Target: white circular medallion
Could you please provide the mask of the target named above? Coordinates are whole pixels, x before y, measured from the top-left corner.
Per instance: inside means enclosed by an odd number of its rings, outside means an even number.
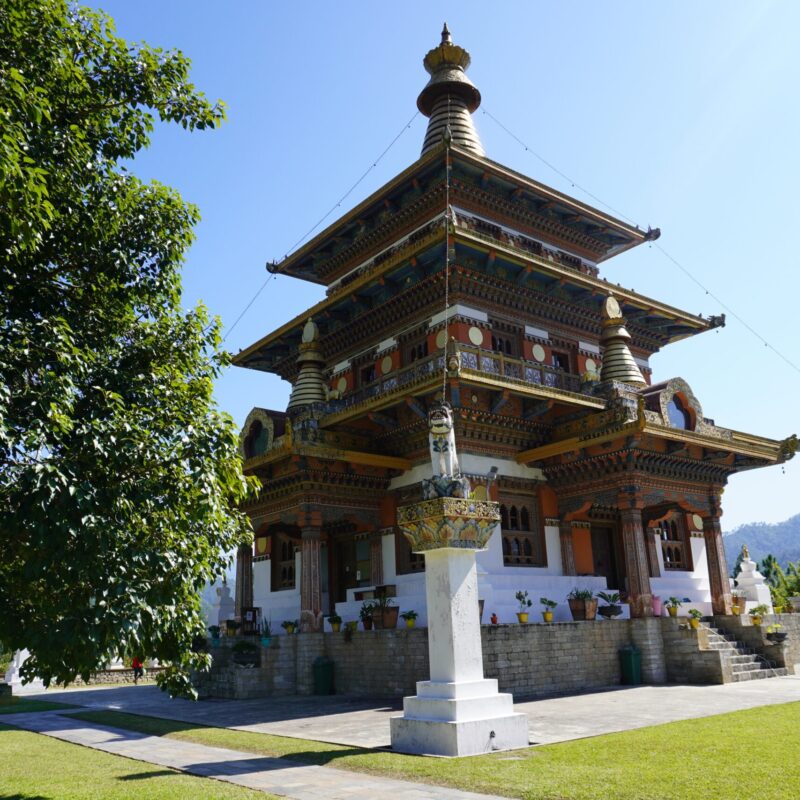
[[[473,345],[478,346],[482,345],[484,337],[481,329],[476,326],[471,326],[468,333],[470,341]]]
[[[391,372],[393,364],[392,357],[388,355],[383,358],[381,365],[381,371],[384,376],[390,372]]]
[[[695,530],[703,530],[703,520],[701,516],[697,514],[692,514],[692,520]]]
[[[344,393],[346,390],[348,385],[346,377],[340,377],[337,383],[337,389],[340,393]]]
[[[585,367],[586,371],[592,372],[596,372],[596,362],[591,358],[587,358],[585,363]]]
[[[436,346],[441,349],[445,347],[447,343],[448,336],[447,331],[443,329],[437,333],[436,338]]]
[[[542,362],[545,360],[545,351],[541,344],[533,344],[532,353],[533,357],[535,361]]]

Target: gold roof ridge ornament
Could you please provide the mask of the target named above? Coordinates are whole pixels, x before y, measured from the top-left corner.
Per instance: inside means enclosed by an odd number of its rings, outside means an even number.
[[[602,329],[600,341],[603,357],[600,376],[602,382],[615,381],[638,387],[645,387],[647,384],[629,348],[630,335],[625,327],[626,321],[622,314],[620,306],[613,294],[609,294],[602,306]]]
[[[427,53],[423,61],[424,67],[431,77],[417,99],[417,108],[430,119],[420,155],[424,155],[445,141],[445,134],[449,128],[452,144],[484,157],[485,153],[472,119],[472,113],[480,106],[481,94],[465,73],[471,62],[470,54],[463,48],[453,43],[446,22],[441,33],[441,43]]]

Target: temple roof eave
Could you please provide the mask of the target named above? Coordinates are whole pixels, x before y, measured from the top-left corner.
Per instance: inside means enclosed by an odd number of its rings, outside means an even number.
[[[518,463],[528,465],[534,462],[546,460],[563,454],[595,445],[599,443],[635,434],[639,436],[650,435],[657,438],[699,446],[714,451],[756,459],[765,462],[759,466],[767,466],[779,463],[792,457],[793,451],[787,456],[785,452],[787,439],[780,441],[726,429],[717,429],[730,439],[674,428],[638,419],[623,425],[593,432],[589,435],[569,437],[519,453],[516,459]],[[741,470],[731,465],[731,474]]]
[[[577,215],[616,232],[623,239],[622,243],[608,246],[604,254],[599,255],[597,260],[602,261],[647,241],[657,234],[636,227],[603,212],[479,154],[452,144],[450,150],[451,156],[509,183],[546,201],[557,203]],[[279,274],[286,274],[323,285],[327,284],[328,280],[300,266],[316,250],[325,245],[345,228],[363,216],[389,195],[407,185],[443,156],[447,147],[443,142],[428,152],[318,234],[307,243],[278,263],[270,267],[270,271]]]
[[[471,231],[458,227],[455,232],[456,241],[462,241],[482,251],[493,251],[520,265],[534,263],[537,272],[585,290],[596,297],[598,306],[611,289],[628,314],[631,309],[666,320],[671,320],[684,329],[669,337],[670,342],[715,328],[719,323],[713,318],[707,319],[681,310],[632,291],[610,285],[605,281],[552,262],[532,254],[518,252],[512,247],[499,242],[489,243]],[[299,343],[301,331],[309,317],[318,317],[339,303],[351,297],[366,286],[377,281],[397,267],[398,263],[407,257],[405,253],[398,253],[396,257],[387,260],[378,267],[354,279],[340,292],[327,296],[310,308],[238,353],[232,360],[235,365],[275,373],[274,368],[257,365],[259,352],[275,346],[288,348],[286,357],[291,356]],[[442,230],[415,243],[420,250],[436,239],[444,239]]]

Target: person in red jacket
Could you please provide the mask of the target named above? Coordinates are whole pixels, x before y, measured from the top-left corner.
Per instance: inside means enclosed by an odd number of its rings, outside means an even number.
[[[132,663],[133,672],[134,676],[134,683],[138,685],[138,679],[143,676],[143,662],[138,656],[133,658]]]

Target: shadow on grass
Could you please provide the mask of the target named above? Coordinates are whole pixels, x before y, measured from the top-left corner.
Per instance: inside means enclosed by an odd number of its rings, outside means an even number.
[[[0,800],[51,800],[53,799],[40,795],[32,795],[17,793],[13,794],[4,794],[0,795]]]
[[[146,780],[152,778],[168,776],[177,776],[181,774],[173,770],[165,769],[160,770],[155,770],[143,773],[120,776],[117,780],[124,781]]]
[[[123,712],[85,711],[74,714],[70,714],[71,718],[125,731],[129,731],[145,735],[166,737],[172,734],[189,733],[206,730],[223,731],[228,729],[161,718],[140,716]],[[270,761],[269,765],[259,768],[264,770],[295,766],[299,764],[323,766],[342,758],[377,753],[392,753],[384,748],[369,749],[330,744],[322,745],[328,749],[316,751],[297,751],[283,754],[267,755],[235,742],[202,743],[190,740],[203,746],[224,748],[252,754],[256,757],[243,763],[249,764],[256,759]],[[273,734],[248,733],[243,731],[231,731],[232,735],[272,736],[290,742],[299,741],[292,737],[283,737]],[[194,765],[200,768],[206,766],[202,765]]]

